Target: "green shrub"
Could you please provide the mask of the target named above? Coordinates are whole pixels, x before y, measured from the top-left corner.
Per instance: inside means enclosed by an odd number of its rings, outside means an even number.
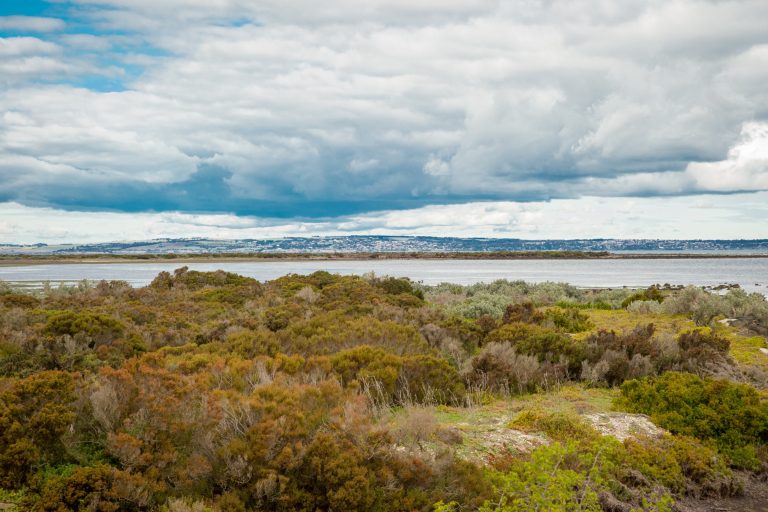
[[[275,332],[286,328],[292,322],[301,318],[303,310],[302,306],[292,303],[271,307],[266,309],[263,314],[264,324],[269,330]]]
[[[661,485],[679,495],[691,495],[698,498],[712,497],[719,498],[735,495],[741,493],[741,484],[717,451],[688,436],[679,436],[666,434],[660,438],[630,437],[624,441],[625,461],[620,472],[620,479],[626,484],[636,483],[631,470],[639,471],[649,482],[649,487]]]
[[[54,465],[67,460],[67,453],[61,438],[75,419],[74,400],[74,381],[71,375],[63,372],[41,372],[24,379],[14,379],[6,389],[0,388],[0,488],[18,489],[27,483],[34,470],[47,464]]]
[[[204,272],[191,270],[186,266],[174,270],[173,276],[167,272],[162,272],[151,282],[149,286],[156,289],[185,288],[191,290],[198,290],[207,286],[218,287],[235,285],[242,286],[246,285],[258,287],[259,283],[255,279],[228,272],[221,270],[210,272]]]
[[[271,331],[264,329],[260,329],[255,331],[245,330],[234,333],[228,336],[225,342],[227,347],[234,352],[239,355],[246,358],[253,358],[257,356],[264,355],[275,356],[279,349],[279,342],[275,334]]]
[[[517,462],[507,471],[496,475],[497,496],[487,502],[480,508],[480,512],[528,512],[534,510],[558,512],[602,512],[598,491],[602,482],[598,468],[589,469],[591,461],[585,458],[573,441],[564,445],[559,443],[535,449],[529,460]]]
[[[542,432],[552,439],[559,441],[566,442],[577,439],[583,442],[594,441],[599,437],[599,433],[585,420],[578,415],[559,412],[550,412],[537,409],[528,409],[520,413],[509,423],[508,427],[527,432]]]
[[[757,446],[768,443],[768,402],[763,401],[755,389],[747,385],[701,377],[687,373],[669,372],[659,377],[628,381],[621,386],[621,394],[616,405],[631,412],[649,414],[656,424],[676,434],[688,435],[713,444],[730,457],[735,466],[753,467],[757,462],[755,456]]]
[[[571,308],[567,309],[553,308],[545,311],[542,323],[546,325],[552,324],[556,328],[562,332],[573,333],[588,331],[594,328],[594,325],[587,315],[583,314],[579,310]]]
[[[380,288],[390,295],[410,294],[422,300],[424,299],[424,293],[419,289],[415,288],[410,280],[405,278],[386,277],[388,278],[378,278],[373,281],[374,286]]]
[[[622,308],[627,308],[632,303],[636,301],[654,301],[661,304],[664,300],[664,295],[656,286],[652,286],[647,289],[640,292],[635,293],[624,300],[621,305]]]
[[[576,308],[564,308],[557,307],[548,309],[543,312],[536,310],[532,302],[525,302],[520,304],[511,304],[507,306],[502,319],[503,324],[521,323],[542,325],[550,328],[554,328],[561,332],[566,332],[573,333],[586,331],[595,327],[588,316],[582,313]]]
[[[66,335],[74,336],[79,335],[85,336],[97,344],[110,342],[124,334],[125,327],[123,323],[107,315],[98,313],[84,312],[64,311],[53,314],[48,320],[44,328],[44,333],[55,336]]]
[[[11,308],[34,308],[40,306],[40,300],[31,295],[20,293],[0,293],[0,305]]]
[[[116,512],[127,509],[120,505],[124,503],[114,484],[114,469],[108,466],[80,467],[59,476],[54,476],[45,480],[37,498],[25,504],[31,512],[59,512],[79,510],[87,510],[97,512]]]
[[[464,385],[456,369],[449,364],[445,359],[430,355],[400,356],[376,347],[360,346],[351,349],[338,352],[331,357],[332,368],[345,384],[355,381],[376,381],[389,396],[391,401],[433,401],[441,403],[452,403],[461,400],[464,394]]]
[[[535,356],[541,361],[559,362],[562,356],[577,365],[581,363],[582,345],[567,336],[547,328],[528,324],[515,323],[505,325],[491,332],[486,338],[486,342],[510,343],[517,353]]]

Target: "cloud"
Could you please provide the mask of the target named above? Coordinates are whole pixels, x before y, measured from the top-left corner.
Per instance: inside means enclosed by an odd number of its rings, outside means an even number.
[[[299,0],[253,2],[242,0],[77,0],[67,22],[68,33],[0,39],[0,199],[32,205],[84,210],[221,212],[308,220],[481,201],[533,202],[584,197],[679,196],[766,190],[764,130],[768,122],[768,33],[764,29],[768,6],[763,0],[713,1],[471,1],[340,0],[331,4]],[[104,90],[91,84],[96,79],[119,84]]]
[[[614,238],[728,239],[739,238],[768,238],[768,192],[721,196],[690,196],[674,198],[616,198],[590,197],[526,203],[504,202],[469,203],[454,205],[431,205],[409,210],[395,210],[313,220],[280,219],[226,214],[196,214],[184,212],[143,213],[83,212],[31,207],[9,202],[0,203],[0,243],[69,243],[180,237],[204,237],[217,239],[276,238],[288,236],[345,235],[366,234],[483,237],[507,237],[529,239]]]
[[[84,65],[73,61],[64,55],[62,47],[56,43],[31,36],[20,36],[16,37],[0,37],[0,92],[3,86],[8,87],[23,87],[31,81],[50,78],[58,78],[72,76],[87,69]]]
[[[430,155],[429,160],[425,163],[423,167],[423,171],[427,174],[433,176],[442,176],[450,174],[450,167],[448,163],[439,158],[434,155]]]
[[[0,38],[0,57],[9,58],[31,55],[51,54],[58,53],[60,49],[57,45],[34,37],[12,37],[8,38]]]
[[[684,174],[695,182],[695,188],[700,191],[725,192],[736,190],[768,190],[768,124],[754,122],[745,124],[742,130],[742,141],[730,150],[727,159],[717,162],[695,162],[688,165]]]
[[[51,32],[63,30],[66,25],[63,20],[56,18],[28,16],[20,16],[0,16],[0,31],[19,32]]]
[[[623,176],[616,178],[588,180],[587,188],[600,192],[604,195],[676,195],[696,193],[732,193],[742,191],[768,190],[768,123],[749,122],[742,125],[741,140],[730,149],[726,159],[712,162],[690,162],[682,172],[641,173]]]

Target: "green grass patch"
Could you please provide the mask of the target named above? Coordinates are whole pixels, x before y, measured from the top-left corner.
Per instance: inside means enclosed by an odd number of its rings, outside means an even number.
[[[626,310],[609,310],[592,309],[583,311],[595,325],[594,331],[602,330],[615,331],[619,332],[632,330],[639,324],[653,323],[655,327],[656,336],[666,333],[676,335],[680,332],[694,329],[696,325],[693,321],[681,315],[652,314],[648,313],[633,313]],[[585,337],[582,333],[579,337]]]
[[[768,355],[760,351],[760,348],[768,348],[768,344],[762,336],[746,337],[736,335],[727,337],[731,343],[730,350],[730,355],[740,364],[753,366],[757,366],[768,371]]]

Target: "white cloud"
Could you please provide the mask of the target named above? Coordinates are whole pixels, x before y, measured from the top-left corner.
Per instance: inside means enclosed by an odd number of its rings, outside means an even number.
[[[423,169],[426,174],[433,176],[444,176],[450,174],[450,167],[448,163],[439,158],[434,155],[431,155],[428,161],[424,164]]]
[[[63,30],[66,25],[63,20],[55,18],[27,16],[0,16],[0,30],[10,31],[41,32],[50,32]]]
[[[56,44],[33,37],[10,37],[6,38],[0,38],[0,57],[6,58],[30,55],[51,54],[60,52],[60,47]]]
[[[90,34],[65,34],[58,39],[64,44],[76,50],[93,51],[103,52],[109,50],[112,46],[109,38]]]
[[[594,192],[604,195],[676,195],[690,193],[726,193],[738,191],[753,191],[768,190],[768,123],[749,122],[742,125],[741,140],[730,149],[726,159],[709,162],[690,162],[682,172],[664,172],[631,174],[612,178],[588,179],[581,184],[581,190]]]
[[[722,161],[701,163],[697,162],[689,164],[685,172],[686,176],[695,182],[696,190],[717,192],[737,190],[763,190],[768,189],[768,123],[746,123],[742,130],[742,142],[735,146],[729,151],[728,158]]]

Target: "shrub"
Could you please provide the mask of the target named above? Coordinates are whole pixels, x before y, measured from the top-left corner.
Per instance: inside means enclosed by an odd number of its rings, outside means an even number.
[[[595,326],[591,321],[588,316],[582,313],[576,308],[568,308],[564,309],[559,307],[551,308],[543,312],[537,311],[531,302],[526,302],[521,304],[510,304],[506,309],[502,321],[503,324],[517,323],[522,323],[543,325],[550,328],[554,328],[562,332],[569,332],[573,333],[586,331],[591,329]]]
[[[487,315],[497,319],[502,317],[507,305],[509,304],[509,298],[503,295],[499,295],[483,292],[469,296],[463,301],[452,306],[449,311],[455,315],[467,318],[478,318],[482,316]]]
[[[424,450],[424,444],[433,440],[438,430],[438,423],[434,413],[434,409],[430,407],[418,406],[406,406],[397,418],[397,424],[395,430],[396,439],[401,445],[408,446],[412,448],[417,447],[421,450]]]
[[[608,331],[602,330],[589,336],[585,341],[585,347],[586,359],[582,362],[581,373],[581,379],[594,383],[601,383],[613,386],[621,383],[628,379],[657,373],[676,362],[667,358],[665,353],[659,345],[654,342],[653,338],[654,328],[653,324],[637,325],[632,331],[622,334],[618,334],[614,331]]]
[[[34,296],[20,293],[8,293],[0,293],[0,305],[11,308],[31,308],[38,307],[41,301]]]
[[[332,368],[344,385],[357,380],[374,379],[379,382],[390,395],[394,397],[397,382],[403,362],[401,357],[389,353],[382,349],[368,346],[360,346],[352,349],[341,351],[331,357]]]
[[[465,372],[465,378],[472,387],[502,392],[522,393],[534,391],[540,387],[544,387],[548,384],[553,385],[565,379],[565,369],[561,366],[543,365],[534,357],[517,353],[512,345],[500,343],[489,343],[483,347],[479,354],[471,359]]]
[[[589,469],[588,462],[583,459],[575,443],[571,442],[564,445],[558,443],[536,449],[529,460],[518,462],[508,471],[497,475],[498,497],[488,501],[480,508],[480,512],[526,512],[532,510],[544,510],[556,512],[577,511],[602,512],[598,492],[600,482],[598,472]]]
[[[540,361],[560,362],[563,357],[571,364],[578,366],[581,361],[582,345],[567,336],[546,328],[528,324],[514,323],[505,325],[498,329],[491,332],[486,339],[489,342],[502,342],[511,344],[517,353],[534,356]]]
[[[225,342],[228,347],[234,352],[239,355],[246,358],[253,358],[260,355],[264,355],[275,356],[279,349],[279,342],[275,334],[271,331],[264,329],[260,329],[255,331],[245,330],[236,332],[228,336]]]
[[[683,314],[688,315],[699,325],[705,325],[711,321],[714,317],[721,313],[722,308],[719,297],[710,294],[698,287],[690,286],[666,298],[662,304],[664,311],[669,314]]]
[[[463,399],[465,388],[457,370],[448,363],[445,359],[431,355],[414,355],[404,357],[402,370],[400,378],[412,398],[418,402],[427,401],[435,401],[439,403],[452,403],[459,402]]]
[[[729,367],[733,365],[732,361],[728,356],[728,352],[731,342],[706,328],[694,330],[680,334],[677,341],[680,349],[681,369],[699,374],[728,374]]]
[[[756,464],[755,454],[758,446],[768,442],[768,403],[762,400],[755,389],[747,385],[701,377],[686,373],[668,372],[659,377],[628,381],[621,386],[621,395],[617,400],[617,405],[631,412],[649,414],[656,424],[677,434],[687,435],[712,443],[729,456],[735,465],[751,467]]]
[[[661,304],[657,301],[649,300],[635,300],[626,306],[627,311],[634,314],[659,314],[663,312],[663,308]]]
[[[373,281],[374,286],[382,289],[388,294],[392,295],[409,294],[414,296],[421,300],[425,299],[422,291],[414,287],[411,281],[406,278],[387,277],[375,279]]]
[[[207,286],[218,287],[236,285],[241,286],[248,285],[254,287],[260,286],[255,279],[228,272],[221,270],[210,272],[203,272],[191,270],[186,266],[174,270],[173,276],[167,272],[162,272],[151,282],[149,286],[156,289],[185,288],[191,290],[198,290]]]
[[[74,402],[74,380],[68,373],[51,371],[38,373],[24,379],[13,380],[6,389],[0,388],[0,487],[16,489],[26,484],[34,470],[46,464],[54,465],[65,461],[67,457],[66,450],[61,438],[75,419]]]
[[[511,304],[506,307],[502,320],[503,324],[518,323],[532,323],[541,324],[544,319],[544,315],[536,310],[532,302],[526,302],[521,304]]]
[[[768,334],[768,302],[763,294],[755,293],[749,294],[739,289],[729,290],[727,294],[723,296],[709,293],[698,287],[690,286],[666,298],[662,305],[665,312],[672,314],[684,314],[690,316],[698,325],[706,325],[718,315],[743,319],[751,328],[764,334]]]
[[[121,505],[121,498],[114,484],[114,469],[106,465],[96,467],[88,467],[76,468],[66,474],[50,478],[44,482],[39,498],[28,504],[30,512],[61,512],[79,510],[87,510],[95,512],[116,512],[124,509]]]
[[[57,336],[64,335],[75,336],[80,335],[85,337],[93,343],[97,344],[108,343],[119,337],[124,333],[125,327],[121,322],[107,315],[99,313],[64,311],[51,315],[43,329],[46,334]]]
[[[293,351],[304,354],[329,354],[362,345],[377,346],[400,355],[426,353],[433,354],[435,352],[414,326],[389,320],[382,321],[372,317],[360,315],[350,318],[335,312],[316,315],[309,320],[297,321],[278,333],[282,351],[287,352]]]
[[[582,313],[577,309],[572,308],[568,309],[553,308],[545,311],[543,319],[541,323],[548,326],[550,325],[556,328],[562,332],[574,333],[587,331],[593,329],[594,325],[591,321],[588,316]]]
[[[626,308],[635,301],[654,301],[661,304],[664,300],[664,296],[660,290],[656,286],[651,286],[645,290],[635,293],[624,300],[621,305],[622,308]]]
[[[194,299],[201,301],[213,303],[224,303],[238,306],[242,306],[246,301],[253,298],[259,293],[259,289],[253,286],[228,286],[209,289],[203,289],[195,293]]]
[[[269,330],[275,332],[286,328],[292,322],[301,318],[303,312],[303,308],[296,304],[290,303],[265,309],[263,314],[264,324]]]
[[[628,485],[637,484],[637,479],[632,471],[638,471],[649,480],[649,486],[661,485],[680,495],[689,495],[698,498],[718,498],[731,496],[741,493],[741,485],[717,451],[692,438],[685,436],[675,436],[666,434],[660,438],[629,437],[624,442],[626,464],[619,471],[619,480]]]
[[[730,342],[726,339],[711,331],[706,331],[701,329],[697,329],[692,331],[686,332],[681,334],[678,339],[678,343],[682,351],[687,353],[711,351],[721,354],[726,354],[730,347]]]
[[[449,403],[461,400],[464,394],[464,386],[457,371],[444,359],[430,355],[399,356],[378,348],[367,346],[362,346],[339,352],[331,358],[332,367],[344,384],[354,381],[376,381],[376,385],[382,387],[382,391],[388,394],[388,400],[404,403],[430,401],[441,403]]]

